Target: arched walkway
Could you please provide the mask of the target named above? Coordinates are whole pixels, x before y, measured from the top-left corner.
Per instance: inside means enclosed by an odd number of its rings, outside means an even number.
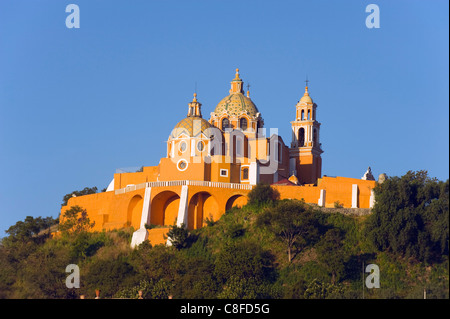
[[[140,221],[142,213],[143,203],[143,198],[139,195],[135,195],[130,201],[128,205],[127,214],[127,226],[131,226],[135,229],[139,229],[140,225]]]
[[[247,197],[243,195],[237,194],[239,195],[235,195],[229,198],[226,204],[225,210],[227,211],[233,207],[238,206],[236,207],[241,207],[247,204]]]
[[[187,225],[188,229],[196,229],[201,228],[204,224],[206,217],[215,221],[219,219],[219,209],[218,204],[215,198],[210,193],[206,192],[199,192],[192,196],[189,202],[188,211],[188,221]]]
[[[172,191],[163,191],[155,196],[151,202],[151,210],[150,223],[153,225],[172,225],[175,223],[178,213],[180,198],[178,194]]]

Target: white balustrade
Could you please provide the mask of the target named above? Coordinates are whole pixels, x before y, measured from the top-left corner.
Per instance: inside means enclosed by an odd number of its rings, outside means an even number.
[[[124,188],[115,190],[115,195],[122,194],[128,192],[133,191],[147,187],[160,187],[183,186],[196,186],[216,188],[238,189],[241,190],[251,190],[253,186],[248,184],[230,183],[219,182],[201,181],[180,180],[178,181],[166,181],[150,182],[142,183],[134,185],[135,184],[128,185]]]

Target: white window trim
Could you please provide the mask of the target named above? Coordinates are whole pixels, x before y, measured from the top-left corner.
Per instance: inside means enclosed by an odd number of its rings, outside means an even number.
[[[179,171],[185,171],[188,167],[188,163],[185,159],[181,159],[177,162],[176,166]],[[180,169],[179,164],[180,162],[184,162],[186,163],[186,167],[184,169]]]
[[[199,152],[201,153],[205,150],[206,144],[204,141],[200,140],[199,139],[196,143],[196,147]],[[200,142],[203,146],[203,148],[201,151],[198,146],[199,146]]]
[[[220,177],[228,177],[228,169],[220,169],[219,173]],[[225,171],[226,173],[226,175],[223,175],[222,172]]]
[[[242,165],[241,168],[240,180],[243,181],[249,181],[250,179],[250,165]],[[242,179],[243,171],[246,167],[248,170],[248,178],[246,179]]]

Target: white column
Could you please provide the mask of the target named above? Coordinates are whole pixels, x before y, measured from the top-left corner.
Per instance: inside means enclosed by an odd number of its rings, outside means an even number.
[[[146,187],[145,190],[144,199],[141,217],[140,228],[145,228],[145,224],[150,224],[151,208],[150,200],[151,198],[151,187]]]
[[[352,187],[352,207],[350,208],[358,208],[358,184],[353,184]]]
[[[139,229],[133,233],[131,243],[131,248],[135,248],[136,247],[146,240],[148,239],[148,234],[147,229],[143,228],[141,228]]]
[[[180,227],[183,223],[187,227],[188,204],[188,187],[187,185],[183,185],[181,191],[180,201],[179,206],[177,221],[177,226]]]
[[[146,227],[145,229],[145,224],[149,224],[150,222],[150,217],[151,207],[150,203],[151,193],[151,187],[146,187],[145,191],[144,200],[141,216],[140,228],[136,231],[133,233],[131,243],[131,248],[135,248],[143,242],[148,239],[148,233]]]
[[[174,158],[175,156],[175,143],[176,142],[172,141],[171,146],[171,157]]]
[[[318,206],[323,207],[325,207],[326,199],[326,191],[325,189],[321,189],[320,192],[320,197],[318,201]]]
[[[191,156],[194,157],[196,152],[195,151],[195,139],[191,139]]]

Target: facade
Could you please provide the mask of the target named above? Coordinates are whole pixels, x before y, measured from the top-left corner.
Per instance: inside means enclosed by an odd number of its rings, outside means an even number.
[[[320,124],[317,120],[317,106],[310,97],[307,86],[303,96],[293,109],[294,119],[291,123],[292,135],[290,147],[277,135],[266,136],[262,115],[250,97],[250,91],[244,92],[243,87],[244,83],[237,68],[228,95],[219,102],[207,121],[202,115],[202,105],[195,94],[187,109],[187,115],[176,124],[168,137],[166,154],[157,166],[143,167],[142,172],[126,173],[117,173],[105,192],[71,198],[61,210],[61,216],[69,207],[77,205],[86,209],[90,219],[95,222],[94,230],[111,229],[130,227],[136,229],[132,241],[133,247],[147,239],[153,244],[164,243],[163,235],[167,233],[169,224],[185,225],[189,229],[201,228],[207,219],[218,220],[224,212],[234,206],[246,205],[248,192],[259,182],[271,184],[278,189],[282,198],[304,199],[308,203],[332,207],[337,200],[345,207],[370,208],[373,204],[373,194],[374,180],[321,176],[322,150],[320,140]],[[156,226],[149,230],[146,225]]]

